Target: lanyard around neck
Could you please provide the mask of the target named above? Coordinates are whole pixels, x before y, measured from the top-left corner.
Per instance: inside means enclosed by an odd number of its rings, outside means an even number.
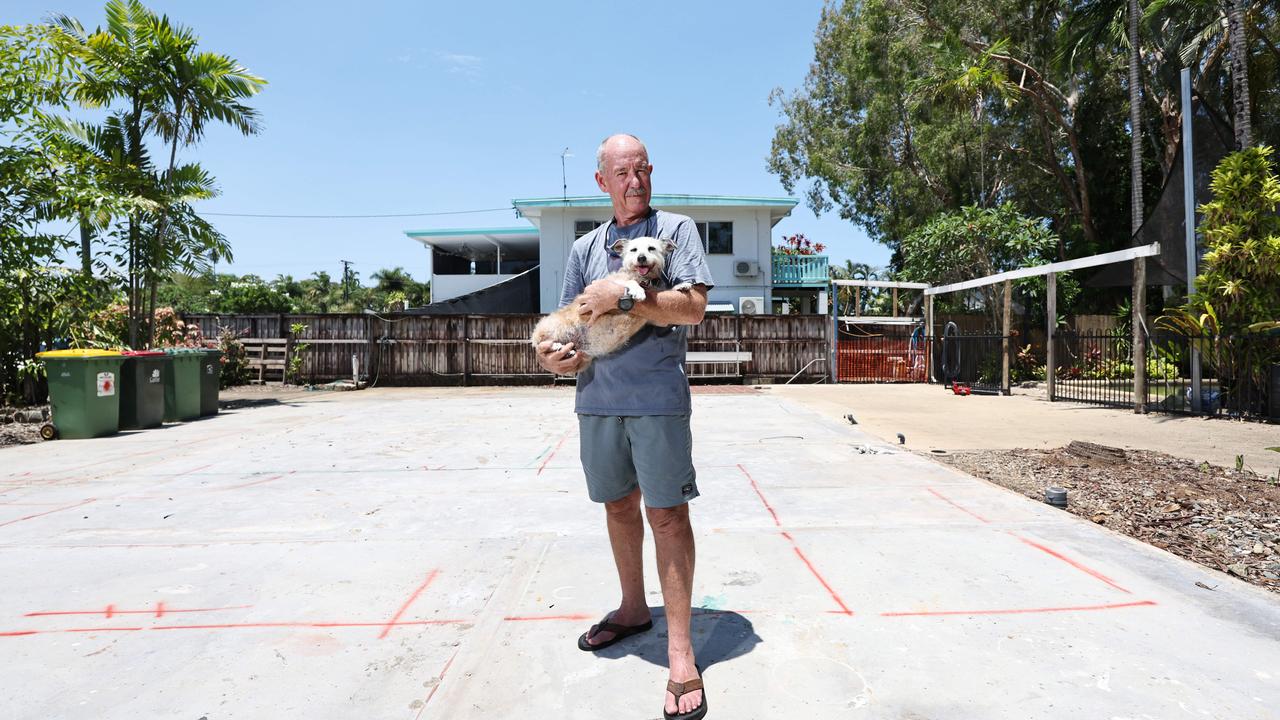
[[[601,235],[604,248],[609,258],[620,257],[613,254],[609,240],[609,230],[617,230],[616,216],[613,216],[606,224]],[[645,234],[636,237],[656,237],[657,225],[657,210],[651,208],[648,216],[645,220]]]

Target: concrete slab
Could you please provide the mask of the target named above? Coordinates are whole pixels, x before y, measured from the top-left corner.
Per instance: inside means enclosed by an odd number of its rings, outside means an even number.
[[[96,440],[55,442],[0,450],[0,570],[9,581],[0,597],[0,704],[13,718],[259,718],[301,713],[317,718],[659,717],[665,671],[665,626],[660,616],[653,631],[593,656],[575,649],[575,637],[616,602],[617,590],[600,510],[584,498],[570,392],[563,389],[376,389],[229,412],[197,422]],[[694,632],[714,718],[801,716],[820,718],[1275,717],[1280,691],[1280,598],[928,461],[768,392],[695,396],[694,434],[702,497],[693,504],[698,547]],[[649,545],[647,586],[653,607],[661,603]]]

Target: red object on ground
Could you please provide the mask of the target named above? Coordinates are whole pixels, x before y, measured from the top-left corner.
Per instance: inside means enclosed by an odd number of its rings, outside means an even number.
[[[959,395],[966,396],[971,394],[971,389],[968,385],[954,382],[952,384],[952,389],[954,394]]]

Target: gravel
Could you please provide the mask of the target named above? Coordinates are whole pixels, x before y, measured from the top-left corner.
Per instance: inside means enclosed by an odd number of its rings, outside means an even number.
[[[1246,469],[1236,470],[1197,463],[1150,451],[1123,451],[1119,461],[1080,457],[1064,447],[1051,450],[989,450],[954,452],[932,458],[1043,502],[1047,486],[1067,488],[1070,512],[1210,568],[1229,574],[1280,594],[1280,485],[1275,478],[1265,478]]]

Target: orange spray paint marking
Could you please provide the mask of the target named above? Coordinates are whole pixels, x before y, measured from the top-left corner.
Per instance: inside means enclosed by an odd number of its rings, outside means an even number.
[[[402,605],[392,618],[384,626],[378,638],[383,639],[388,635],[392,627],[396,625],[400,618],[417,599],[421,594],[435,579],[439,575],[439,570],[433,570]]]

